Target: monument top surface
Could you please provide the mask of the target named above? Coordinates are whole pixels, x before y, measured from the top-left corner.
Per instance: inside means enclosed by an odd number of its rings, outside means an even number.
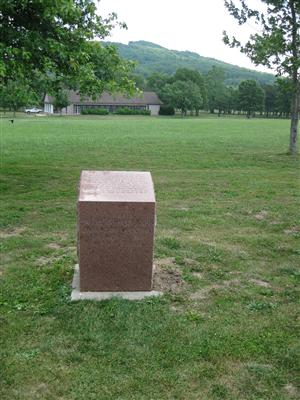
[[[148,202],[155,203],[155,197],[152,179],[150,172],[124,171],[82,171],[81,176],[78,201],[87,202]]]

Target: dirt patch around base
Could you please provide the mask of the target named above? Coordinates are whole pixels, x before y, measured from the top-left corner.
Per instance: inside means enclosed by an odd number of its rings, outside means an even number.
[[[201,279],[203,278],[203,273],[199,272],[192,272],[192,276],[196,278]]]
[[[57,250],[61,248],[61,247],[62,246],[57,243],[49,243],[51,244],[47,244],[46,247],[54,250]]]
[[[71,246],[67,247],[67,250],[71,252],[76,252],[77,251],[77,247],[75,246]]]
[[[18,227],[18,228],[7,230],[0,231],[0,238],[2,239],[17,236],[21,235],[26,229],[27,228],[22,227]]]
[[[289,229],[284,230],[284,233],[288,235],[292,235],[299,234],[300,232],[300,228],[296,226],[294,226]]]
[[[240,282],[241,283],[239,279],[234,279],[226,281],[225,281],[221,284],[215,284],[201,289],[191,294],[190,297],[191,300],[202,300],[206,299],[211,291],[216,290],[223,289],[235,286],[240,286]]]
[[[260,221],[265,219],[268,214],[269,213],[265,210],[261,210],[260,212],[254,215],[254,217],[255,219]]]
[[[250,282],[255,284],[256,285],[267,288],[271,286],[269,282],[264,281],[257,279],[250,279]]]
[[[61,240],[66,240],[70,237],[69,236],[67,233],[63,232],[56,232],[55,235],[57,237]]]
[[[184,258],[184,264],[189,267],[194,267],[198,265],[199,264],[196,260],[189,258]]]
[[[181,272],[177,268],[171,267],[166,268],[156,264],[153,275],[153,290],[158,291],[165,293],[178,293],[183,289],[184,283]]]
[[[35,264],[39,267],[43,267],[47,266],[52,263],[59,260],[61,258],[59,257],[47,257],[41,256],[43,257],[39,257],[35,262]]]
[[[278,225],[282,222],[275,220],[273,221],[271,221],[270,224],[273,225]]]
[[[163,258],[154,260],[154,270],[156,267],[158,268],[163,266],[168,267],[174,266],[175,264],[175,258],[173,257],[169,257],[167,258]]]
[[[289,394],[288,395],[296,398],[298,395],[299,394],[298,391],[297,386],[296,388],[293,384],[289,383],[284,386],[285,391]]]

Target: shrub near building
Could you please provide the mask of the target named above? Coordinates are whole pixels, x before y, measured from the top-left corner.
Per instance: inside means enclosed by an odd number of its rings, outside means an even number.
[[[107,109],[103,108],[84,108],[86,109],[82,109],[81,112],[82,115],[108,115],[109,113],[109,111]]]
[[[122,108],[118,108],[115,112],[115,114],[122,115],[151,115],[151,114],[150,110],[140,109],[133,109],[126,107],[120,107]]]

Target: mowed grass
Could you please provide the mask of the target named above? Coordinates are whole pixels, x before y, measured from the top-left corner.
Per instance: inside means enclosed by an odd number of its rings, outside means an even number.
[[[2,152],[1,253],[2,266],[0,271],[1,387],[0,396],[2,400],[23,399],[102,399],[136,400],[183,399],[299,399],[299,237],[299,160],[285,155],[288,143],[288,121],[204,118],[179,119],[142,117],[68,118],[30,118],[16,119],[14,125],[3,119],[1,123]],[[76,258],[76,197],[81,169],[114,170],[150,170],[153,176],[157,200],[157,226],[155,246],[155,261],[161,270],[180,277],[180,284],[160,298],[134,302],[116,300],[101,302],[70,302],[71,281]]]

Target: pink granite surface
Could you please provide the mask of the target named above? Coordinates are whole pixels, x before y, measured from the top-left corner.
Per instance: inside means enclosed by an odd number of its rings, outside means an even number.
[[[155,216],[155,198],[152,179],[150,172],[116,171],[83,171],[81,175],[77,207],[78,213],[78,251],[80,270],[80,291],[144,291],[151,290],[152,282],[153,251]]]

